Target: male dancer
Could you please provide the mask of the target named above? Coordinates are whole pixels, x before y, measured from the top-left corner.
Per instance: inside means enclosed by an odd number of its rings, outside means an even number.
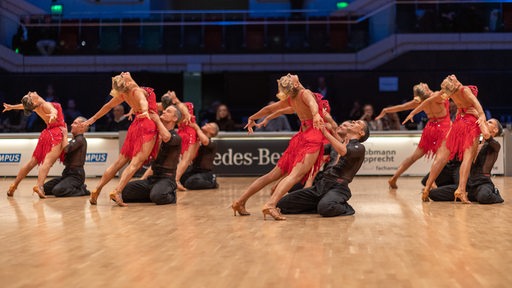
[[[252,128],[256,125],[256,120],[279,110],[290,107],[294,110],[301,121],[301,130],[293,136],[287,148],[273,170],[255,180],[239,198],[231,204],[236,216],[237,211],[240,215],[250,215],[245,208],[245,204],[248,199],[268,184],[279,179],[284,175],[286,175],[279,183],[271,197],[263,207],[262,211],[263,215],[270,215],[276,220],[285,220],[276,207],[277,202],[283,197],[296,182],[302,181],[313,172],[315,172],[319,169],[322,162],[322,156],[324,136],[319,129],[324,126],[323,113],[323,109],[319,109],[321,100],[314,95],[310,90],[304,88],[300,82],[297,75],[288,74],[278,79],[278,92],[277,96],[280,100],[279,102],[266,106],[256,113],[249,117],[246,127],[251,134],[253,132]]]
[[[277,205],[284,214],[317,213],[325,217],[330,217],[355,214],[354,210],[347,202],[351,197],[351,192],[348,186],[364,161],[365,152],[365,148],[362,142],[366,141],[370,134],[369,126],[365,121],[360,120],[356,121],[346,121],[339,126],[336,132],[342,140],[340,141],[324,129],[322,129],[323,135],[327,138],[339,155],[335,165],[331,166],[323,172],[322,178],[313,186],[291,192],[286,195],[279,201]]]
[[[491,119],[487,121],[488,130],[492,136],[479,145],[479,151],[471,167],[470,176],[467,183],[468,199],[471,201],[475,201],[481,204],[491,204],[504,202],[497,189],[494,185],[490,177],[493,166],[497,159],[501,145],[492,137],[500,136],[503,131],[503,127],[499,121],[495,119]],[[442,186],[431,190],[430,189],[429,198],[435,201],[455,201],[454,193],[457,189],[458,183],[452,183],[454,184]]]
[[[171,105],[162,111],[162,115],[158,118],[158,114],[150,113],[150,117],[156,123],[162,143],[161,143],[157,157],[153,162],[149,172],[144,176],[149,175],[146,179],[143,179],[129,182],[122,191],[122,198],[124,202],[152,202],[159,205],[176,203],[176,169],[179,159],[181,147],[181,138],[174,129],[176,124],[181,118],[181,113],[175,106]]]
[[[149,157],[154,158],[157,153],[155,143],[157,134],[157,130],[155,122],[149,118],[149,112],[157,113],[156,97],[152,88],[144,87],[139,87],[132,78],[129,72],[124,72],[112,78],[112,89],[110,93],[113,98],[100,109],[96,114],[86,121],[81,125],[89,126],[104,115],[113,108],[123,102],[127,102],[136,116],[129,128],[118,159],[110,166],[106,170],[97,186],[92,192],[90,198],[90,204],[96,205],[98,197],[102,189],[126,163],[130,162],[128,166],[122,173],[118,184],[110,194],[110,198],[120,206],[127,206],[123,202],[120,193],[135,173]]]
[[[80,116],[75,119],[71,125],[71,132],[74,138],[68,142],[63,143],[64,148],[63,152],[64,156],[64,169],[61,176],[48,181],[44,185],[44,190],[47,195],[52,194],[58,197],[85,196],[91,194],[86,189],[84,184],[85,180],[85,172],[84,167],[87,149],[87,142],[84,134],[87,129],[88,128],[79,124],[87,120],[86,118]]]
[[[46,198],[43,186],[49,171],[61,154],[63,147],[63,143],[67,142],[67,129],[60,103],[47,102],[35,92],[30,92],[21,99],[22,103],[13,105],[4,103],[4,112],[11,110],[25,110],[25,114],[29,114],[33,111],[48,125],[41,133],[31,159],[20,169],[14,181],[8,189],[7,196],[12,197],[18,185],[36,165],[41,165],[39,168],[37,183],[33,188],[33,192],[38,194],[39,198]]]
[[[214,121],[210,123],[207,123],[200,128],[196,123],[190,125],[195,128],[195,129],[201,144],[197,153],[197,154],[192,163],[187,169],[181,178],[180,181],[186,189],[194,190],[207,189],[211,189],[219,187],[214,173],[213,175],[213,163],[217,146],[218,145],[210,139],[218,135],[219,127]]]
[[[414,152],[402,162],[395,173],[388,181],[390,188],[395,189],[397,188],[396,182],[399,177],[413,164],[424,155],[431,156],[436,153],[444,140],[451,126],[449,107],[449,99],[439,99],[428,103],[423,107],[423,111],[427,114],[429,120],[423,130],[420,141]],[[382,111],[375,119],[381,119],[385,114],[395,112],[414,109],[419,106],[422,102],[430,97],[438,96],[439,91],[434,92],[424,83],[419,83],[413,87],[413,100],[403,104],[385,108]]]

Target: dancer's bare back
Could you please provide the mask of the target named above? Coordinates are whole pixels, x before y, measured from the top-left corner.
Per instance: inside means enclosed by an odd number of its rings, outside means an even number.
[[[427,115],[429,119],[440,118],[442,118],[446,116],[449,112],[446,107],[445,102],[446,100],[440,97],[439,97],[432,101],[426,102],[426,104],[423,108],[423,110]],[[432,93],[433,94],[429,97],[434,97],[438,96],[441,92],[437,91]]]
[[[124,96],[124,101],[130,106],[134,113],[139,113],[146,112],[148,111],[147,92],[143,89],[139,87],[135,87],[128,93]]]
[[[290,105],[295,111],[297,115],[301,121],[313,120],[313,124],[315,128],[320,128],[325,123],[319,113],[319,108],[314,95],[310,90],[304,89],[303,91],[299,92],[297,96],[293,98],[290,98]]]

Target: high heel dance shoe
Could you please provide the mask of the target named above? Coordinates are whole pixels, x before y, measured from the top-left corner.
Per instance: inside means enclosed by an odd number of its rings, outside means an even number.
[[[428,202],[430,201],[429,197],[429,193],[430,191],[426,188],[425,187],[422,193],[422,201],[424,202]]]
[[[46,197],[45,195],[43,186],[37,186],[37,185],[33,187],[33,193],[36,193],[39,197],[41,199],[45,199]]]
[[[9,187],[8,191],[7,192],[7,196],[9,197],[13,197],[14,193],[17,188],[18,187],[14,184],[11,184]]]
[[[91,205],[96,205],[97,203],[97,198],[99,197],[100,191],[101,190],[95,189],[91,192],[90,196],[89,201]]]
[[[235,217],[237,213],[237,211],[240,216],[248,216],[251,214],[245,209],[245,205],[238,203],[240,202],[234,201],[231,206],[232,210],[233,209],[234,215]]]
[[[398,181],[395,179],[391,178],[388,180],[389,188],[390,189],[396,189],[398,188],[396,182]]]
[[[470,204],[472,203],[468,200],[467,195],[466,193],[461,191],[458,188],[454,193],[454,202],[456,202],[458,198],[459,200],[460,198],[461,203],[466,204]]]
[[[118,206],[122,207],[126,207],[128,206],[127,204],[123,202],[121,195],[115,190],[113,190],[109,195],[111,200],[115,202]]]
[[[264,220],[266,220],[266,215],[269,215],[274,218],[274,220],[280,221],[285,220],[286,220],[286,216],[285,218],[280,212],[280,209],[275,207],[267,207],[262,209],[263,217],[264,215]]]

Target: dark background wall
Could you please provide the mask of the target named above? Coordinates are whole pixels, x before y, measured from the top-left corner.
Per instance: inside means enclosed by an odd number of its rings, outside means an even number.
[[[456,74],[462,83],[477,85],[480,91],[478,97],[484,108],[489,109],[495,117],[502,115],[512,115],[512,87],[509,82],[512,77],[512,53],[508,51],[456,51],[452,52],[410,52],[373,71],[307,71],[203,73],[202,78],[202,96],[203,107],[196,107],[197,111],[204,110],[214,101],[219,101],[229,106],[235,119],[240,122],[270,101],[276,99],[276,81],[282,74],[291,73],[298,74],[304,86],[315,90],[318,76],[324,76],[334,96],[331,104],[335,111],[336,117],[339,121],[346,119],[353,102],[358,100],[360,104],[370,103],[374,105],[376,112],[388,105],[397,104],[412,99],[412,86],[419,82],[425,82],[434,90],[438,90],[442,80],[449,74]],[[70,97],[77,101],[80,111],[88,117],[98,110],[109,98],[108,93],[111,87],[111,77],[119,72],[108,73],[74,74],[0,74],[0,96],[7,102],[16,104],[27,91],[37,91],[45,97],[47,84],[52,84],[63,106]],[[141,86],[154,87],[158,98],[168,90],[175,90],[180,98],[183,94],[183,78],[181,73],[164,73],[132,72],[133,76]],[[381,76],[398,76],[398,92],[379,92],[378,81]]]

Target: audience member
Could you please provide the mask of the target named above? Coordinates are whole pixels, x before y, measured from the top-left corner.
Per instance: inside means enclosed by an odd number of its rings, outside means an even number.
[[[31,38],[32,30],[27,27],[27,24],[30,24],[30,15],[26,15],[21,18],[16,34],[12,38],[12,49],[18,53],[25,54],[32,52],[33,43]]]
[[[116,106],[112,109],[112,116],[107,126],[107,131],[121,131],[128,130],[129,127],[131,123],[125,113],[124,105],[121,104]]]
[[[320,94],[323,96],[323,100],[327,100],[329,102],[330,106],[333,110],[329,112],[336,120],[340,116],[339,105],[335,90],[332,87],[328,86],[326,79],[324,76],[319,76],[317,79],[317,84],[315,90],[315,92]]]
[[[52,23],[52,19],[51,15],[46,15],[44,18],[44,22],[42,27],[38,31],[37,39],[36,45],[40,53],[45,56],[52,55],[56,47],[57,32],[56,29]]]
[[[360,119],[362,115],[363,115],[361,106],[358,100],[354,101],[351,109],[349,113],[349,119]]]
[[[221,131],[236,131],[237,129],[236,125],[232,118],[231,119],[231,114],[228,108],[225,104],[220,104],[217,109],[216,115],[216,119],[215,121],[219,127],[220,132]]]
[[[208,104],[207,108],[200,111],[199,119],[201,119],[201,125],[203,125],[210,122],[215,122],[216,120],[216,114],[218,107],[221,103],[220,101],[216,100]]]
[[[261,132],[283,131],[291,131],[291,127],[287,117],[286,115],[280,115],[275,118],[271,120],[265,125],[261,127],[256,128],[256,131]],[[262,118],[258,119],[257,124],[261,123],[264,119],[265,118]],[[270,105],[276,102],[275,101],[271,101],[267,104]]]
[[[71,98],[72,99],[68,99],[66,109],[63,111],[66,122],[68,125],[69,126],[72,124],[77,117],[82,116],[82,113],[76,108],[76,104],[75,100]]]
[[[382,121],[380,119],[376,120],[375,118],[373,105],[369,104],[365,104],[363,108],[363,114],[360,118],[360,120],[363,120],[367,122],[370,129],[370,130],[375,131],[382,131],[383,129]]]
[[[3,132],[24,132],[26,131],[26,127],[28,116],[21,110],[19,110],[19,111],[7,114],[5,117],[2,117],[1,127]]]
[[[390,112],[392,113],[387,113],[383,116],[381,120],[382,122],[382,126],[383,130],[402,130],[403,126],[402,127],[401,122],[397,113],[395,112]]]

